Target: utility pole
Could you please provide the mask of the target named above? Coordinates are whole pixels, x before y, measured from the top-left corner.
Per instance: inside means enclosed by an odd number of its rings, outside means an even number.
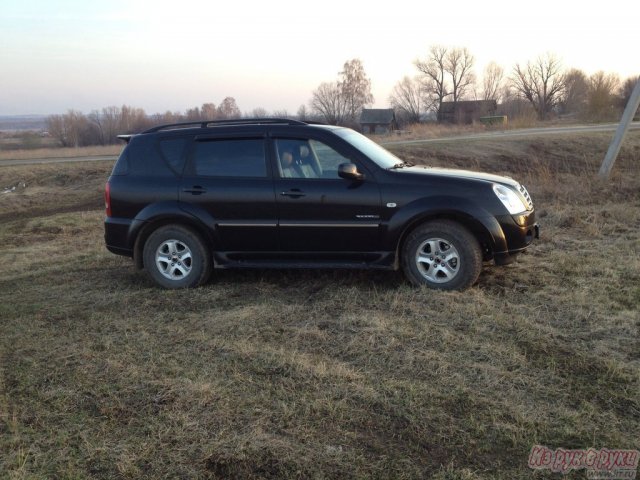
[[[614,163],[619,153],[622,142],[640,105],[640,78],[634,89],[623,113],[622,118],[599,171],[599,176],[603,178],[608,178]]]

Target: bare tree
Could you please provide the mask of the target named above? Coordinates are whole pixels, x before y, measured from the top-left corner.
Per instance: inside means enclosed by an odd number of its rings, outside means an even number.
[[[240,118],[241,114],[240,110],[236,104],[236,100],[232,97],[226,97],[217,108],[217,116],[222,119],[231,119]]]
[[[118,130],[121,119],[121,109],[116,106],[110,106],[102,109],[102,121],[105,138],[109,144],[118,142],[117,136],[119,132]]]
[[[351,122],[356,122],[360,112],[363,107],[373,103],[374,98],[371,92],[371,82],[366,74],[361,60],[357,59],[353,59],[343,64],[343,69],[339,74],[339,79],[337,84],[346,107],[346,119]]]
[[[150,118],[150,124],[155,125],[169,124],[181,122],[186,120],[186,116],[179,112],[172,112],[168,110],[163,113],[159,113],[155,114]]]
[[[588,81],[587,100],[587,108],[590,117],[599,119],[611,117],[615,115],[616,99],[615,94],[619,87],[620,83],[619,77],[615,74],[607,74],[602,71],[598,71],[589,77]]]
[[[324,82],[313,92],[310,104],[312,111],[324,118],[325,122],[332,125],[343,124],[347,110],[346,102],[337,83],[332,83]]]
[[[306,106],[303,104],[298,108],[297,115],[298,119],[301,121],[307,121],[309,116]]]
[[[117,138],[118,130],[121,120],[121,108],[113,105],[108,107],[104,107],[101,111],[95,110],[89,114],[88,119],[93,126],[96,134],[98,136],[97,143],[104,145],[117,143]]]
[[[423,113],[433,106],[434,102],[428,95],[424,86],[418,79],[412,79],[406,76],[395,85],[389,99],[391,106],[399,112],[399,117],[407,123],[419,123]]]
[[[211,102],[207,102],[209,103],[203,103],[200,110],[202,116],[204,120],[213,120],[217,118],[217,114],[218,112],[215,104]]]
[[[49,115],[46,120],[47,130],[51,136],[57,140],[63,146],[67,146],[67,137],[65,129],[64,121],[62,115]]]
[[[516,91],[508,85],[503,85],[500,93],[499,94],[502,100],[498,107],[497,114],[500,115],[506,115],[509,119],[520,118],[528,118],[535,119],[537,115],[530,103],[525,99],[518,95]]]
[[[132,107],[125,105],[121,106],[121,112],[120,123],[118,127],[118,130],[123,133],[137,133],[142,131],[149,127],[151,123],[144,110],[140,108]]]
[[[310,105],[312,113],[322,117],[328,124],[336,124],[355,123],[362,108],[374,101],[371,91],[371,82],[364,70],[362,63],[358,58],[345,62],[336,82],[323,82],[312,94]],[[302,114],[307,115],[306,108]],[[300,109],[297,116],[300,116]]]
[[[495,62],[491,62],[484,68],[482,99],[485,100],[496,100],[496,102],[500,103],[502,99],[504,72],[503,68]]]
[[[515,65],[512,80],[512,85],[521,97],[527,99],[531,104],[535,110],[540,120],[544,120],[548,118],[549,114],[559,101],[564,90],[564,77],[560,60],[550,53],[543,56],[539,56],[534,62],[528,62],[526,66]]]
[[[105,128],[103,120],[101,113],[97,110],[93,110],[88,116],[89,121],[95,129],[97,137],[97,144],[104,145],[108,144],[107,137],[105,133]]]
[[[449,94],[449,88],[446,75],[446,67],[447,47],[436,45],[430,48],[428,57],[424,60],[416,60],[414,64],[418,70],[423,74],[423,83],[426,90],[433,95],[437,103],[437,107],[438,119],[440,119],[440,111],[442,103]]]
[[[619,91],[619,103],[622,108],[625,108],[637,83],[640,82],[640,76],[636,76],[627,78],[622,84]]]
[[[99,135],[95,126],[91,124],[85,115],[81,112],[74,110],[70,110],[62,115],[52,115],[47,118],[47,128],[50,134],[59,141],[62,146],[67,147],[76,147],[99,143]]]
[[[268,113],[267,110],[261,107],[257,107],[252,110],[249,114],[244,116],[246,116],[256,118],[261,118],[268,117]]]
[[[576,113],[581,114],[586,110],[588,89],[588,79],[585,73],[581,70],[573,68],[566,72],[564,80],[565,86],[563,94],[559,104],[563,113]]]
[[[205,103],[200,107],[194,107],[186,110],[184,117],[185,117],[186,121],[203,121],[212,120],[216,119],[218,115],[218,111],[214,103]]]
[[[455,103],[463,99],[468,89],[475,81],[475,76],[472,70],[474,62],[474,58],[466,48],[454,48],[448,51],[445,60],[445,69],[451,78],[451,94]]]
[[[195,122],[199,121],[203,121],[204,119],[199,107],[195,106],[197,107],[190,108],[186,110],[185,115],[186,121]]]

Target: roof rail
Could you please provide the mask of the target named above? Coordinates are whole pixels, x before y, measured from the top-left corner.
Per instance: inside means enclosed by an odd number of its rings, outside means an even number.
[[[193,127],[205,128],[232,125],[245,125],[268,124],[306,125],[309,124],[305,122],[283,118],[247,118],[243,119],[231,119],[206,121],[184,122],[162,125],[151,128],[141,133],[151,133],[163,130],[175,129]]]

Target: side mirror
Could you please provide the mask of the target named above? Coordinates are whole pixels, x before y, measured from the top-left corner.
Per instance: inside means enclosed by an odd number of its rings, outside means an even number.
[[[338,173],[339,177],[346,179],[353,180],[364,180],[364,175],[357,170],[357,166],[352,163],[341,163],[338,168]]]

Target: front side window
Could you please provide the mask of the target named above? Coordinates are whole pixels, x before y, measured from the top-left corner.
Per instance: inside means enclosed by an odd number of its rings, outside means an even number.
[[[276,139],[276,148],[279,172],[282,178],[315,178],[338,179],[338,166],[343,163],[350,163],[351,161],[324,143],[313,139]]]
[[[225,177],[266,177],[267,173],[264,143],[263,139],[234,139],[232,140],[217,140],[197,141],[195,147],[193,158],[194,171],[197,176]]]

